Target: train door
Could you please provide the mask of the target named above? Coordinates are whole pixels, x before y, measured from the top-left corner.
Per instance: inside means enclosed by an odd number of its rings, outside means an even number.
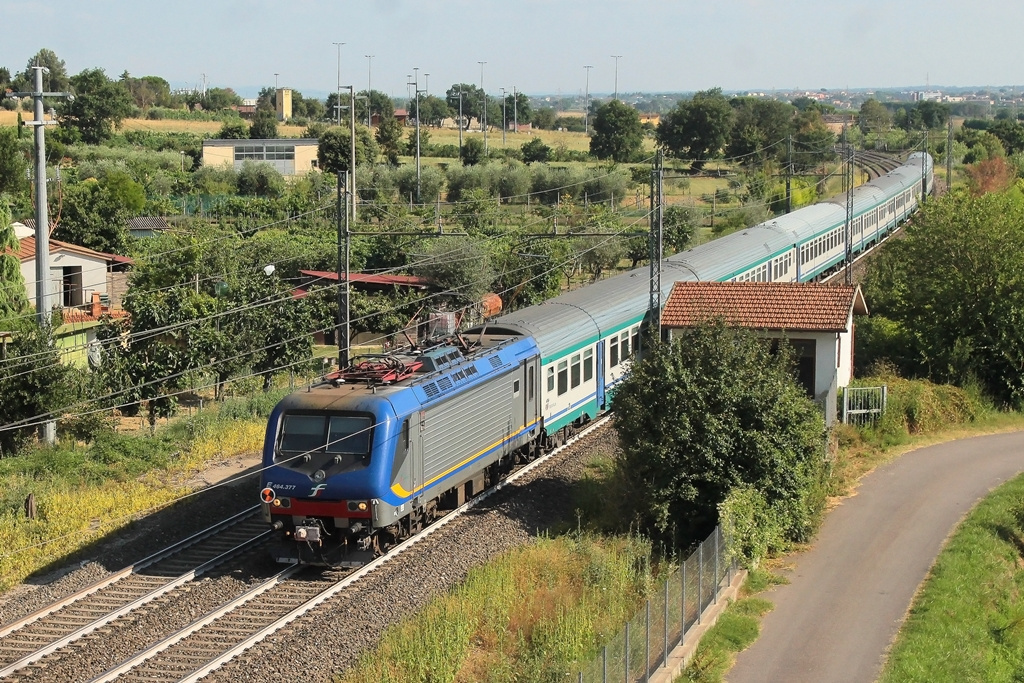
[[[527,392],[526,381],[528,372],[527,367],[528,363],[523,363],[520,367],[520,371],[515,374],[512,381],[512,409],[511,422],[508,436],[519,432],[526,423],[526,396]]]
[[[538,359],[534,358],[526,362],[526,369],[525,378],[526,386],[523,395],[524,419],[521,424],[526,425],[535,422],[538,416],[538,380],[539,374]]]
[[[605,378],[605,344],[604,340],[599,340],[597,344],[596,365],[596,396],[598,409],[602,411],[606,407]]]
[[[413,430],[419,438],[413,439],[410,443],[410,458],[413,466],[412,471],[413,487],[411,491],[416,492],[423,484],[424,450],[422,446],[424,433],[427,427],[427,415],[425,410],[420,410],[420,412],[412,417],[419,426]],[[418,496],[414,496],[413,501],[414,506],[418,506],[422,503]]]

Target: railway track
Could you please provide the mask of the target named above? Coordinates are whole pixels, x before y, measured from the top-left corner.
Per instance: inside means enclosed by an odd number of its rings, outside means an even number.
[[[876,152],[866,151],[858,151],[855,156],[855,163],[863,168],[868,172],[869,180],[872,180],[882,176],[899,167],[900,162],[893,158]]]
[[[496,492],[511,484],[571,446],[604,423],[604,419],[594,422],[559,448],[522,467],[494,487],[474,498],[382,556],[356,570],[330,571],[293,566],[282,570],[242,594],[212,610],[118,665],[91,679],[90,683],[104,683],[109,681],[184,682],[197,681],[268,637],[283,630],[290,624],[328,600],[340,595],[362,579],[425,540]]]
[[[223,521],[38,611],[0,627],[0,678],[6,678],[150,603],[179,589],[232,558],[256,546],[270,536],[256,506]]]

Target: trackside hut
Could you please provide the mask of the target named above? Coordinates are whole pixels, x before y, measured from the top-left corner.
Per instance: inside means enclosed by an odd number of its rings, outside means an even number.
[[[727,325],[745,328],[771,339],[786,339],[796,353],[798,380],[812,398],[825,407],[827,424],[834,422],[837,388],[848,386],[852,378],[854,329],[853,314],[867,315],[867,309],[859,286],[798,283],[745,282],[676,282],[661,314],[663,331],[671,340],[680,330],[714,319],[723,319]]]

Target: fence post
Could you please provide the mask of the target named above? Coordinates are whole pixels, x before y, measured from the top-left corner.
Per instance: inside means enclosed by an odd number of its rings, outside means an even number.
[[[697,618],[697,623],[698,625],[702,623],[703,596],[702,594],[703,574],[703,550],[704,544],[703,542],[699,545],[698,552],[699,561],[698,566],[698,585]]]
[[[629,683],[630,673],[630,625],[628,619],[625,626],[625,656],[624,679],[625,683]]]
[[[714,537],[715,539],[715,568],[714,575],[715,579],[714,598],[714,603],[717,604],[718,595],[720,587],[719,560],[720,547],[719,538],[720,526],[716,528]]]
[[[645,655],[645,662],[644,677],[645,683],[649,683],[650,659],[650,601],[649,598],[646,602],[645,612],[646,630]]]
[[[849,387],[845,387],[843,393],[843,402],[842,407],[843,411],[842,418],[842,422],[847,425],[848,421],[848,407],[849,391]]]
[[[608,649],[606,644],[602,650],[602,683],[607,683],[607,657]]]
[[[666,577],[664,584],[665,599],[664,600],[664,616],[663,627],[664,635],[663,650],[662,667],[667,666],[667,660],[669,644],[669,581]]]
[[[681,628],[680,645],[685,644],[685,633],[687,629],[686,610],[686,600],[685,596],[686,588],[686,567],[687,559],[684,558],[682,563],[681,582],[682,587],[681,594]]]

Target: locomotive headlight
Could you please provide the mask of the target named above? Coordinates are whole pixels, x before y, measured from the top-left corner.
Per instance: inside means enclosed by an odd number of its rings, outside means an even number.
[[[281,500],[276,498],[275,499],[271,504],[275,507],[280,507],[281,505]]]
[[[313,480],[318,483],[323,481],[326,476],[325,472],[322,470],[317,470],[313,475]]]
[[[362,501],[358,503],[358,509],[361,511],[366,511],[367,509],[367,503],[364,501]]]

